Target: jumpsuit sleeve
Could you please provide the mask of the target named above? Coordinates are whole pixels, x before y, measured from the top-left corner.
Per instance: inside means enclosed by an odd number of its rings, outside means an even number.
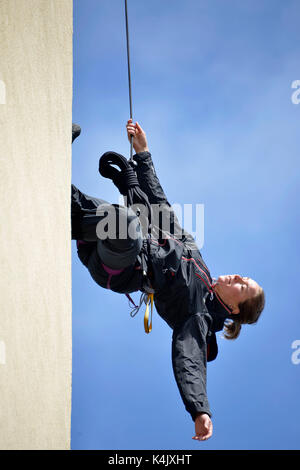
[[[165,216],[166,225],[169,229],[170,235],[175,236],[176,238],[189,243],[192,248],[197,248],[194,240],[191,235],[182,228],[175,213],[166,196],[158,178],[156,173],[150,152],[141,152],[134,155],[133,158],[137,163],[136,172],[139,184],[142,190],[147,196],[150,204],[159,206],[161,211]],[[153,225],[158,226],[158,219],[156,219],[156,224]],[[156,232],[159,233],[158,238],[160,238],[162,232]]]
[[[172,346],[172,364],[175,377],[178,388],[186,409],[190,414],[194,421],[198,412],[207,413],[211,418],[211,413],[207,396],[206,387],[207,344],[206,343],[206,336],[208,328],[202,315],[198,313],[189,317],[181,327],[173,333]]]
[[[141,152],[134,155],[133,158],[137,163],[136,172],[139,183],[142,190],[148,197],[150,204],[169,204],[166,196],[162,188],[156,173],[150,152]]]

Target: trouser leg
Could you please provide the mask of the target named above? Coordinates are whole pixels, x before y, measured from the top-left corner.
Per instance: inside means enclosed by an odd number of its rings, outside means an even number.
[[[107,202],[101,199],[90,196],[81,192],[75,185],[71,185],[71,211],[72,233],[72,239],[86,241],[90,242],[98,240],[96,232],[97,223],[102,219],[97,214],[97,208],[102,204],[108,204]]]
[[[109,205],[109,207],[103,206],[103,211],[107,214],[100,223],[97,228],[97,235],[99,239],[97,243],[97,250],[100,257],[104,264],[114,269],[119,269],[127,267],[135,263],[137,255],[141,252],[143,238],[139,219],[131,209],[120,205]],[[107,230],[102,229],[107,228]]]
[[[113,205],[101,199],[92,197],[83,193],[72,184],[71,193],[72,221],[72,239],[81,240],[87,242],[97,242],[97,251],[102,262],[109,267],[115,269],[120,269],[134,264],[137,256],[142,248],[142,235],[139,220],[135,213],[129,208],[117,205]]]

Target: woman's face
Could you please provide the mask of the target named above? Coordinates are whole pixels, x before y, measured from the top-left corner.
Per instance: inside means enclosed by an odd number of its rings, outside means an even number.
[[[237,275],[223,275],[218,278],[216,282],[215,290],[216,292],[226,304],[232,308],[232,313],[239,313],[238,304],[243,302],[252,297],[256,296],[259,292],[261,288],[254,280],[248,277],[244,277]]]

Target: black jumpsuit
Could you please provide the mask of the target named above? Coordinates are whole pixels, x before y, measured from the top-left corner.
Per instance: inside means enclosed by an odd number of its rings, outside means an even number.
[[[127,267],[114,275],[105,268],[97,250],[97,242],[86,240],[81,229],[82,222],[86,217],[92,227],[95,222],[95,211],[101,200],[84,195],[76,187],[72,185],[72,238],[77,240],[78,255],[83,264],[87,267],[95,282],[118,293],[127,293],[143,290],[143,262],[146,263],[152,286],[155,292],[154,297],[155,306],[158,313],[173,330],[172,341],[172,364],[177,385],[186,409],[194,420],[198,413],[204,412],[211,416],[206,390],[206,362],[216,359],[218,351],[215,333],[223,329],[225,319],[230,317],[230,310],[213,291],[213,282],[209,271],[191,235],[183,231],[181,237],[174,238],[171,233],[162,239],[149,238],[143,240],[143,247],[134,264]],[[150,152],[142,152],[133,156],[137,163],[136,171],[140,187],[148,197],[150,204],[158,204],[166,209],[175,225],[178,223],[156,175]]]

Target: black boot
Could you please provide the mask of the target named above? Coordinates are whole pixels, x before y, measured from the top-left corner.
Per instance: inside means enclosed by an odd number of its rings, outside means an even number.
[[[80,135],[81,131],[81,129],[79,125],[73,123],[72,126],[72,144],[76,138]]]

